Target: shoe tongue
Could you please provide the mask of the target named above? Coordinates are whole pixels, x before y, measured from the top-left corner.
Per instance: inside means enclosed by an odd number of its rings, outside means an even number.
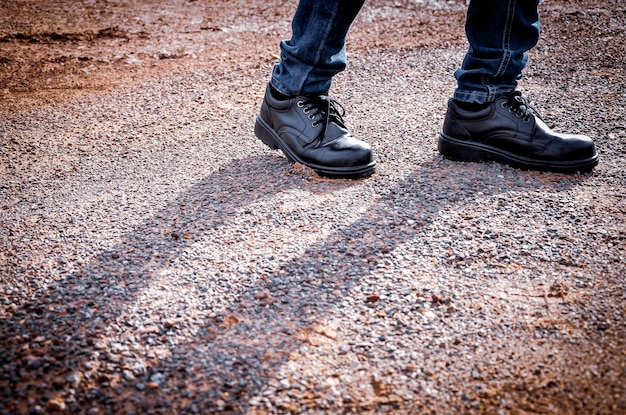
[[[312,96],[308,97],[308,100],[316,107],[321,110],[325,111],[329,106],[330,99],[328,96],[324,95],[318,95],[316,96]]]
[[[509,97],[522,96],[522,92],[519,90],[513,90],[507,94]]]

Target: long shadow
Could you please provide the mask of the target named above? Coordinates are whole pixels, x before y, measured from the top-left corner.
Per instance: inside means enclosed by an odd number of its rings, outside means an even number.
[[[275,174],[286,161],[272,155],[228,164],[196,184],[111,249],[100,254],[77,272],[54,284],[45,295],[2,317],[3,336],[0,340],[2,414],[37,412],[39,408],[71,413],[210,413],[219,411],[241,413],[249,409],[249,401],[273,379],[276,372],[305,341],[297,334],[322,321],[332,307],[339,306],[336,292],[350,292],[361,277],[370,275],[379,263],[398,246],[423,236],[432,218],[447,207],[468,202],[464,188],[488,196],[502,191],[490,185],[490,169],[447,164],[434,160],[421,164],[392,190],[381,189],[380,198],[350,224],[336,227],[329,235],[310,244],[306,251],[284,259],[270,253],[248,256],[236,250],[264,243],[264,234],[237,236],[236,230],[241,220],[270,232],[277,232],[288,217],[271,217],[278,212],[259,210],[264,201],[296,190],[318,195],[351,190],[355,182],[314,179],[309,175],[285,177]],[[541,176],[529,174],[511,186],[517,191],[542,188],[547,192],[564,190],[541,180]],[[359,240],[371,241],[360,246]]]

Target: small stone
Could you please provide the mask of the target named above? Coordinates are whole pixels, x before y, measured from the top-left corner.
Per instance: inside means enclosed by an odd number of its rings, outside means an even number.
[[[109,375],[110,374],[102,373],[97,377],[96,381],[101,384],[107,383],[110,382],[111,378]]]
[[[371,294],[366,297],[366,302],[371,303],[376,302],[380,299],[380,295],[376,294]]]
[[[152,382],[158,384],[162,383],[165,379],[165,375],[161,373],[158,372],[151,375],[150,380]]]
[[[424,310],[423,315],[424,317],[429,320],[432,320],[436,318],[436,314],[433,312],[429,310],[425,311]]]
[[[270,295],[269,291],[265,290],[255,294],[254,297],[257,300],[261,300],[266,298],[270,296]]]
[[[59,389],[63,387],[66,383],[66,380],[60,377],[58,377],[54,379],[52,383],[55,388]]]
[[[65,378],[66,383],[70,383],[75,386],[78,385],[83,377],[83,375],[79,372],[75,372],[77,373],[73,373]]]
[[[171,328],[175,326],[176,326],[176,320],[171,318],[164,320],[164,324],[166,328]]]
[[[317,325],[312,327],[312,331],[316,333],[327,337],[334,340],[338,337],[337,329],[338,328],[330,325]]]
[[[405,371],[410,372],[416,372],[417,370],[417,366],[413,364],[410,363],[405,366]]]
[[[122,373],[123,378],[128,381],[132,381],[135,380],[135,377],[131,370],[123,370]]]
[[[280,404],[280,408],[284,411],[291,413],[297,413],[298,411],[298,409],[296,405],[290,402],[283,402]]]
[[[379,397],[387,396],[391,389],[390,385],[383,381],[372,377],[371,384],[375,395]]]
[[[270,296],[260,300],[259,299],[259,304],[263,306],[271,305],[279,301],[279,299],[275,297],[271,296]]]
[[[151,334],[160,332],[159,328],[155,325],[152,324],[145,326],[140,330],[142,333]]]
[[[36,357],[31,355],[27,357],[27,364],[29,368],[34,369],[38,369],[41,365],[41,364],[40,360]]]
[[[65,401],[60,397],[55,397],[51,399],[46,403],[46,410],[49,411],[64,411],[66,407]]]
[[[230,326],[234,325],[240,322],[239,318],[233,315],[228,315],[230,316],[226,316],[224,320],[224,323],[227,327]]]

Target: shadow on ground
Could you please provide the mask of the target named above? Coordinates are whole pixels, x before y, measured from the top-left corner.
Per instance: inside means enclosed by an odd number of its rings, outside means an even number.
[[[474,167],[433,160],[421,164],[394,188],[344,226],[339,226],[304,252],[281,260],[281,247],[271,247],[278,252],[237,264],[237,250],[245,250],[247,237],[257,245],[266,232],[279,230],[281,221],[291,220],[288,213],[255,211],[253,204],[295,189],[318,195],[349,190],[357,182],[321,180],[306,174],[298,180],[283,181],[273,173],[286,162],[284,158],[270,155],[247,161],[236,160],[196,184],[111,249],[101,254],[80,270],[51,286],[44,297],[24,306],[3,319],[2,358],[3,413],[25,413],[38,407],[88,413],[139,411],[206,413],[215,410],[246,412],[252,399],[263,391],[278,372],[303,345],[312,345],[311,333],[338,342],[336,333],[318,328],[362,278],[372,275],[397,247],[428,236],[431,221],[453,205],[478,203],[475,195],[494,196],[500,191],[490,185],[491,170],[475,168],[471,176],[463,173]],[[561,183],[533,173],[521,173],[524,178],[506,192],[541,191],[548,195],[568,190],[576,181]],[[251,232],[238,240],[223,240],[224,228],[242,225]],[[47,306],[65,298],[74,298],[62,306]],[[233,279],[233,266],[241,268],[237,279]],[[364,299],[361,309],[378,299]],[[358,409],[362,403],[356,399],[350,406]],[[54,338],[40,336],[39,333],[55,333]],[[435,262],[445,262],[447,258],[434,258]],[[196,265],[186,270],[189,261]],[[219,295],[228,289],[229,296]]]

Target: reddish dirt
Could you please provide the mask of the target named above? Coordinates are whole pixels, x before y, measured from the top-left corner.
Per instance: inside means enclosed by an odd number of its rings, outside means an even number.
[[[68,99],[76,94],[93,93],[154,77],[167,72],[180,71],[196,67],[236,72],[277,60],[277,43],[289,33],[289,19],[295,9],[295,3],[284,1],[201,1],[179,0],[167,2],[145,0],[140,2],[95,0],[66,2],[60,1],[33,2],[0,0],[0,35],[0,99],[4,110]],[[446,9],[424,12],[407,0],[387,6],[387,13],[367,21],[362,17],[354,27],[350,40],[351,51],[361,48],[403,49],[463,43],[462,12]]]

